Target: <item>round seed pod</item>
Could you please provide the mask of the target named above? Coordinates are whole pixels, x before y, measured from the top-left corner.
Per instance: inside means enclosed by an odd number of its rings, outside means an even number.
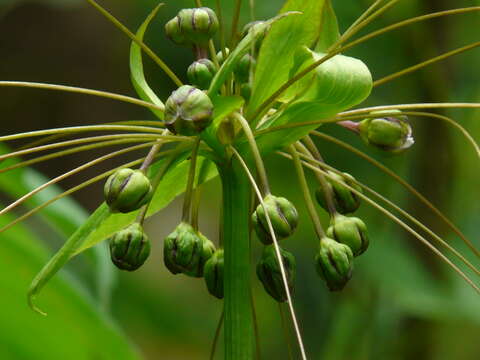
[[[187,40],[194,44],[201,45],[205,45],[212,38],[219,28],[218,18],[213,10],[207,7],[201,7],[199,8],[183,9],[178,13],[177,18],[180,30]]]
[[[358,125],[359,134],[366,144],[373,146],[383,151],[394,153],[400,153],[411,147],[414,143],[414,139],[412,135],[412,129],[407,116],[402,114],[402,112],[398,110],[391,110],[387,111],[383,111],[373,112],[369,115],[375,116],[361,121]],[[398,115],[392,116],[382,116],[382,114],[393,112],[398,113]]]
[[[213,104],[207,94],[196,88],[185,84],[173,92],[166,102],[165,107],[165,123],[168,129],[173,133],[188,136],[198,135],[211,123],[214,108]]]
[[[271,221],[277,239],[285,238],[293,234],[298,224],[298,214],[296,209],[292,203],[285,198],[281,197],[277,197],[270,194],[265,197],[263,201]],[[269,229],[265,211],[261,203],[259,204],[252,216],[252,221],[257,235],[261,242],[267,245],[271,244],[273,241]]]
[[[176,228],[164,241],[164,262],[166,266],[172,274],[185,273],[194,272],[199,266],[199,262],[201,261],[203,250],[203,243],[202,239],[190,224],[182,222]]]
[[[332,291],[339,291],[343,289],[347,282],[351,279],[353,268],[353,253],[349,246],[339,243],[334,240],[324,236],[320,241],[320,249],[315,259],[317,272],[322,279],[326,282],[328,288]]]
[[[186,275],[199,278],[204,276],[204,268],[207,261],[211,258],[215,251],[215,245],[207,238],[202,234],[198,232],[198,236],[199,236],[202,242],[202,247],[197,267],[191,271],[185,272]]]
[[[111,211],[114,212],[128,213],[138,209],[148,202],[153,197],[153,189],[147,176],[140,170],[134,170],[129,168],[126,168],[115,171],[107,180],[104,186],[104,192],[105,200]]]
[[[335,214],[331,221],[331,223],[326,233],[328,237],[338,242],[349,246],[352,251],[354,256],[358,256],[365,252],[369,245],[369,241],[367,232],[367,228],[364,222],[360,219],[356,217],[347,217],[339,214]]]
[[[236,67],[234,71],[235,75],[239,82],[243,83],[247,83],[249,80],[251,70],[253,70],[256,64],[256,60],[253,56],[249,54],[245,54],[240,60]]]
[[[204,269],[204,277],[207,288],[210,294],[218,298],[219,299],[223,299],[224,295],[224,253],[223,249],[218,249],[210,258],[206,263]]]
[[[133,223],[133,224],[115,234],[110,238],[109,243],[110,252],[112,261],[119,269],[129,271],[134,271],[144,264],[150,253],[150,242],[142,227],[139,223]]]
[[[190,83],[196,87],[200,89],[208,89],[212,80],[216,74],[217,70],[213,62],[208,59],[201,59],[196,61],[190,65],[187,71],[187,76]]]
[[[359,207],[361,202],[357,194],[345,187],[343,184],[347,185],[362,193],[362,189],[355,183],[355,179],[349,173],[343,173],[340,175],[331,171],[326,171],[333,179],[327,178],[327,186],[333,197],[333,201],[336,209],[340,214],[347,214],[356,211]],[[328,208],[323,188],[319,188],[316,192],[316,197],[317,201],[324,209],[328,210]]]
[[[267,293],[278,302],[283,302],[287,301],[287,295],[282,277],[281,270],[274,246],[271,245],[264,248],[261,259],[256,268],[257,276],[262,283]],[[293,292],[296,270],[296,262],[294,256],[287,251],[280,249],[282,260],[285,270],[288,287],[291,293]]]

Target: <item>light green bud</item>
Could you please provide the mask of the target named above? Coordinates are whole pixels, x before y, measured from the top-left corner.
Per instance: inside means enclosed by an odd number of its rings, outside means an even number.
[[[327,178],[327,190],[331,192],[336,210],[342,214],[347,214],[356,211],[360,205],[360,200],[357,194],[347,188],[343,184],[347,185],[362,193],[361,187],[356,184],[354,179],[350,174],[344,173],[340,175],[331,171],[327,171],[328,175],[334,179]],[[316,190],[316,198],[318,202],[324,209],[328,210],[328,208],[323,187]]]
[[[201,7],[199,8],[183,9],[177,14],[177,19],[179,26],[181,32],[189,42],[203,46],[207,44],[208,42],[219,29],[219,24],[218,19],[215,13],[212,9],[205,7]]]
[[[223,249],[218,249],[210,258],[206,263],[204,269],[204,277],[207,288],[210,294],[218,298],[219,299],[223,299],[224,295],[224,253]]]
[[[208,89],[211,82],[215,75],[217,70],[213,62],[208,59],[201,59],[196,61],[190,65],[187,71],[187,76],[190,83],[200,89]]]
[[[334,240],[324,236],[320,241],[320,248],[318,253],[315,258],[317,273],[325,280],[328,287],[331,291],[337,291],[342,290],[351,277],[353,269],[353,254],[351,249],[347,245],[339,243]]]
[[[277,256],[274,245],[269,245],[264,248],[261,259],[256,268],[257,275],[267,293],[278,302],[283,302],[287,301],[287,295],[282,277],[280,265]],[[291,294],[293,291],[296,272],[296,262],[294,256],[290,253],[282,249],[280,249],[281,256],[285,271],[288,287]]]
[[[191,271],[185,272],[186,275],[194,277],[202,277],[204,274],[204,267],[206,263],[212,256],[215,251],[215,245],[207,238],[202,234],[198,232],[198,236],[199,236],[202,242],[202,247],[197,267]]]
[[[226,57],[225,55],[224,57],[224,53],[221,49],[217,54],[217,59],[220,66],[221,66],[229,55],[230,53],[230,49],[228,48],[224,48]]]
[[[165,106],[165,123],[168,129],[173,133],[188,136],[192,136],[197,135],[205,129],[211,123],[214,109],[213,105],[207,94],[196,88],[188,85],[184,85],[177,89],[167,100]]]
[[[191,45],[191,42],[186,39],[180,28],[180,25],[177,16],[166,23],[165,27],[165,31],[168,38],[176,44],[181,45]]]
[[[384,111],[373,112],[369,115],[374,116],[361,121],[358,125],[358,130],[360,135],[364,142],[381,150],[396,153],[402,152],[411,147],[414,143],[414,139],[412,135],[412,129],[407,116],[402,114],[402,112],[398,110],[390,110]],[[382,114],[393,112],[398,113],[398,115],[382,117]]]
[[[166,266],[173,274],[194,272],[198,267],[203,254],[203,243],[202,239],[190,224],[182,222],[177,227],[164,241],[164,262]]]
[[[368,249],[369,242],[366,225],[362,220],[356,217],[348,217],[338,214],[337,214],[332,218],[330,227],[327,230],[327,236],[342,244],[349,246],[352,251],[354,256],[359,256]]]
[[[134,271],[144,264],[150,253],[150,242],[142,227],[139,223],[133,223],[133,224],[122,230],[114,234],[109,241],[109,245],[112,262],[120,269],[130,271]]]
[[[277,197],[270,194],[266,196],[263,200],[264,203],[272,224],[273,229],[278,240],[285,238],[293,234],[298,224],[298,214],[296,209],[292,203],[283,197]],[[269,228],[264,208],[260,203],[252,216],[253,225],[259,239],[265,244],[271,244],[273,240],[270,234]]]
[[[126,168],[115,171],[107,180],[104,186],[104,192],[105,200],[111,211],[114,212],[128,213],[138,209],[148,202],[153,197],[153,191],[149,178],[140,170],[134,170],[129,168]]]

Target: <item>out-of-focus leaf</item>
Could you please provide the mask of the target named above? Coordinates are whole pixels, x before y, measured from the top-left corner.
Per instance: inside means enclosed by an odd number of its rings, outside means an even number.
[[[99,311],[87,294],[74,279],[64,272],[52,282],[52,286],[42,300],[42,304],[52,310],[52,314],[45,318],[37,315],[30,310],[23,300],[30,280],[37,270],[46,260],[48,255],[35,234],[20,224],[2,234],[0,244],[0,287],[4,290],[0,299],[0,336],[1,340],[0,358],[6,360],[35,359],[117,359],[125,360],[140,359],[139,355],[107,315]],[[7,214],[0,217],[0,226],[6,225],[13,218]]]
[[[132,83],[137,93],[142,100],[152,103],[163,108],[164,104],[157,96],[147,83],[144,72],[142,56],[142,50],[136,42],[132,42],[130,50],[130,70]],[[143,40],[144,35],[150,23],[159,11],[160,7],[165,4],[161,3],[152,11],[137,31],[136,35],[139,40]],[[164,116],[164,112],[157,109],[150,109],[159,119],[163,120]]]
[[[249,118],[257,108],[283,84],[288,80],[290,71],[293,65],[295,50],[304,45],[311,47],[319,37],[319,31],[322,27],[322,16],[325,0],[288,0],[279,12],[298,11],[304,13],[297,16],[291,16],[280,22],[273,24],[269,32],[264,40],[260,51],[256,68],[251,100],[248,107],[247,116]]]
[[[340,36],[338,24],[336,16],[332,5],[331,0],[325,0],[324,2],[320,24],[319,32],[319,36],[315,50],[319,52],[324,52],[338,40]]]

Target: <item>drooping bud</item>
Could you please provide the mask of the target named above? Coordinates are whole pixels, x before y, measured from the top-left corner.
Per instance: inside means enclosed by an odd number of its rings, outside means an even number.
[[[166,266],[173,274],[193,272],[197,269],[203,253],[203,242],[201,238],[191,225],[184,222],[181,222],[176,228],[164,241],[164,261]]]
[[[219,26],[218,18],[212,9],[205,7],[201,7],[199,8],[183,9],[177,14],[177,19],[180,31],[189,42],[199,45],[206,45],[208,42],[218,30]]]
[[[285,198],[281,197],[277,197],[270,194],[266,196],[263,200],[267,212],[271,221],[273,229],[278,240],[292,235],[298,224],[298,214],[296,209],[292,203]],[[259,204],[252,216],[253,225],[259,239],[265,244],[271,244],[273,240],[270,234],[268,223],[265,211],[263,205]]]
[[[369,242],[366,225],[362,220],[356,217],[347,217],[339,214],[335,214],[331,221],[331,225],[327,230],[327,236],[338,242],[349,246],[352,251],[354,256],[359,256],[368,248]]]
[[[140,170],[134,170],[129,168],[126,168],[115,171],[107,180],[104,186],[104,194],[106,202],[112,212],[116,212],[127,213],[138,209],[148,202],[153,197],[153,191],[149,178]]]
[[[344,184],[348,185],[361,193],[362,189],[355,183],[355,179],[348,173],[343,173],[340,175],[331,171],[327,171],[328,175],[333,179],[327,178],[327,189],[332,195],[334,204],[337,211],[342,214],[347,214],[356,211],[360,205],[360,200],[357,194],[345,187]],[[316,197],[318,202],[324,209],[328,210],[328,208],[323,187],[316,190]]]
[[[204,269],[204,277],[207,288],[210,294],[221,300],[224,296],[224,253],[223,249],[218,249],[210,258],[206,263]]]
[[[187,71],[187,76],[190,83],[200,89],[208,89],[212,80],[217,72],[216,68],[213,62],[208,59],[201,59],[196,61],[190,65]]]
[[[229,48],[225,48],[224,51],[220,50],[217,54],[217,59],[220,66],[221,66],[229,55],[230,54],[230,50]],[[224,53],[225,51],[225,55],[224,57]]]
[[[115,233],[109,241],[109,245],[112,262],[120,269],[130,271],[134,271],[144,264],[150,253],[150,242],[142,227],[139,223],[135,223],[122,230]]]
[[[207,261],[211,258],[215,251],[215,245],[206,237],[202,234],[198,232],[198,236],[199,236],[202,242],[202,246],[197,267],[191,271],[185,272],[186,275],[194,277],[200,277],[204,276],[204,268]]]
[[[250,73],[254,68],[256,64],[256,60],[253,56],[249,54],[245,54],[240,60],[235,68],[234,72],[236,77],[240,83],[244,83],[248,82],[250,77]]]
[[[287,296],[283,280],[280,266],[275,249],[274,245],[271,245],[264,248],[261,259],[257,266],[256,272],[259,279],[262,283],[267,293],[279,302],[283,302],[287,301]],[[282,249],[280,249],[281,256],[285,271],[288,287],[291,293],[292,293],[294,285],[296,270],[296,262],[294,256],[290,253]]]
[[[317,273],[325,280],[328,287],[331,291],[337,291],[342,290],[351,277],[353,269],[353,254],[351,249],[347,245],[339,243],[334,240],[324,236],[320,241],[320,248],[318,253],[315,258]]]
[[[173,92],[166,102],[165,107],[165,123],[168,129],[173,133],[188,136],[198,135],[201,132],[211,123],[213,112],[213,105],[207,94],[196,88],[185,84]]]
[[[402,112],[397,110],[371,112],[372,117],[365,119],[358,124],[358,130],[361,137],[367,144],[377,147],[381,150],[396,153],[402,152],[410,147],[414,144],[414,139],[412,135],[412,129],[407,116],[402,114]],[[387,113],[398,113],[398,115],[393,115],[381,116]]]

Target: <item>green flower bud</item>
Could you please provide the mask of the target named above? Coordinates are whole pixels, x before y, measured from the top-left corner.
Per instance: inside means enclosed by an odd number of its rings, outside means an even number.
[[[133,224],[113,235],[113,236],[109,241],[109,245],[112,262],[120,269],[130,271],[134,271],[144,264],[150,253],[150,242],[142,227],[139,223],[133,223]]]
[[[202,91],[194,87],[188,85],[184,85],[177,89],[167,100],[165,106],[165,123],[168,129],[173,133],[188,136],[198,135],[201,132],[211,123],[213,112],[213,105],[209,97]]]
[[[252,87],[250,83],[245,83],[241,85],[241,95],[247,103],[250,100],[252,91]]]
[[[298,214],[296,209],[292,203],[283,197],[278,197],[271,195],[267,195],[263,201],[271,221],[277,239],[285,238],[293,234],[298,224]],[[259,204],[255,212],[253,213],[252,218],[255,230],[259,239],[266,245],[271,244],[273,240],[270,234],[269,228],[265,212],[262,204]]]
[[[331,291],[337,291],[342,290],[351,277],[353,269],[353,254],[351,249],[347,245],[339,243],[334,240],[327,237],[325,237],[320,240],[320,249],[315,259],[317,272],[326,282],[328,287]]]
[[[215,251],[215,245],[207,238],[202,234],[198,232],[198,236],[199,236],[202,242],[202,248],[200,253],[197,267],[191,271],[185,272],[185,274],[194,277],[202,277],[204,274],[204,267],[207,261],[211,258]]]
[[[250,73],[251,69],[255,68],[256,62],[255,58],[251,55],[249,54],[245,54],[240,60],[235,69],[235,74],[240,83],[245,83],[249,81]]]
[[[222,50],[220,50],[217,54],[217,59],[220,66],[222,65],[228,56],[229,56],[230,52],[229,48],[225,48],[225,52],[226,56],[224,58],[224,54]]]
[[[207,288],[210,294],[221,300],[224,296],[224,253],[223,249],[218,249],[213,255],[206,263],[204,269],[204,277]]]
[[[385,111],[372,112],[370,115],[379,117],[373,118],[368,118],[362,121],[358,125],[358,130],[361,137],[367,144],[374,146],[384,151],[395,153],[403,152],[414,144],[414,139],[412,135],[412,129],[408,120],[408,117],[404,115],[398,110],[389,110]],[[400,115],[382,117],[382,114],[394,112]]]
[[[104,193],[106,202],[112,212],[128,213],[138,209],[148,202],[153,197],[153,189],[147,176],[140,170],[134,170],[129,168],[125,168],[115,171],[107,180],[104,186]]]
[[[265,247],[260,261],[257,266],[256,270],[258,278],[262,283],[267,293],[277,301],[279,302],[283,302],[287,301],[287,297],[280,267],[274,245],[270,245]],[[293,292],[296,270],[296,262],[294,256],[290,253],[282,249],[280,249],[282,260],[285,270],[288,287],[291,293]]]
[[[205,7],[199,8],[183,9],[178,13],[177,17],[178,24],[180,31],[184,36],[186,40],[194,44],[203,45],[207,44],[208,42],[219,29],[219,24],[218,19],[215,13],[212,9]]]
[[[196,61],[190,65],[187,71],[187,76],[190,83],[200,89],[208,89],[212,80],[214,77],[217,70],[213,62],[208,59],[201,59]]]
[[[165,27],[165,31],[168,38],[175,43],[179,45],[191,45],[191,41],[190,43],[185,37],[180,28],[180,24],[177,16],[166,23]]]
[[[257,32],[260,34],[259,35],[255,43],[255,49],[258,51],[265,37],[268,29],[258,25],[262,25],[266,22],[262,21],[252,21],[254,22],[250,22],[245,25],[242,31],[242,37],[244,37],[251,31]]]
[[[356,217],[348,217],[338,214],[336,214],[332,219],[330,227],[327,230],[327,236],[332,239],[338,242],[349,246],[352,251],[354,256],[359,256],[368,248],[369,242],[366,225],[362,220]]]
[[[362,189],[354,182],[355,180],[351,175],[344,173],[340,175],[330,171],[326,171],[333,179],[326,179],[328,189],[332,194],[335,207],[338,212],[342,214],[347,214],[356,211],[360,205],[360,200],[357,194],[351,191],[342,184],[345,184],[353,188],[361,193]],[[318,202],[324,209],[328,210],[328,209],[323,188],[319,188],[316,192],[316,197]]]
[[[173,274],[193,272],[198,269],[199,263],[203,254],[203,243],[202,239],[190,224],[182,222],[177,227],[164,241],[164,262],[166,266]]]

